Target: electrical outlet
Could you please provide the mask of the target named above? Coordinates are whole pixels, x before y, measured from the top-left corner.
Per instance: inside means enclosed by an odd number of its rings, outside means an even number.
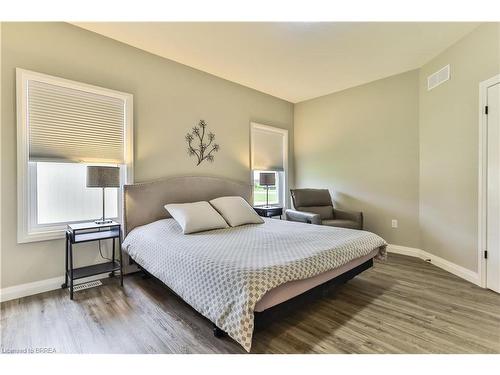
[[[393,219],[391,224],[392,226],[392,228],[398,228],[398,221],[395,219]]]

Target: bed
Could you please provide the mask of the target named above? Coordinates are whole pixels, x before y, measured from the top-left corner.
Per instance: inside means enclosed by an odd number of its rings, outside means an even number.
[[[125,186],[124,224],[125,238],[122,248],[141,268],[160,280],[195,309],[249,351],[251,347],[255,314],[262,313],[299,296],[305,292],[346,275],[352,276],[371,266],[375,257],[384,258],[386,242],[381,238],[370,232],[269,219],[262,224],[253,224],[186,235],[163,207],[167,203],[181,203],[212,199],[223,196],[238,195],[250,202],[251,186],[230,180],[211,177],[176,177],[154,182]]]

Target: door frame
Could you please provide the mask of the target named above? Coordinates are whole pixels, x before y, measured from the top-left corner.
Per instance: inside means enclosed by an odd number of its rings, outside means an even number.
[[[486,288],[486,260],[484,256],[484,252],[486,248],[487,235],[486,231],[487,209],[487,126],[487,116],[484,109],[487,104],[487,91],[489,87],[500,83],[500,73],[486,80],[479,83],[479,149],[478,190],[478,264],[478,274],[481,287]]]

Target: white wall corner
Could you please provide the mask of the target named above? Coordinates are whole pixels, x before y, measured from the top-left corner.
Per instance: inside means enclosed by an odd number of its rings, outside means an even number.
[[[481,286],[481,281],[478,273],[441,258],[421,249],[389,244],[386,249],[390,253],[394,253],[408,256],[417,257],[459,277],[476,285]]]

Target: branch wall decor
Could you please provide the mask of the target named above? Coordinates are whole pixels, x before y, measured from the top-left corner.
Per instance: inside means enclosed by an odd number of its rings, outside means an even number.
[[[215,139],[215,134],[211,132],[206,132],[207,125],[204,120],[200,120],[197,126],[193,127],[191,132],[186,134],[185,139],[188,144],[188,148],[187,150],[189,156],[196,156],[197,160],[197,166],[201,164],[204,160],[208,160],[210,162],[214,162],[214,153],[216,153],[221,149],[218,143],[214,143]],[[207,140],[204,138],[207,137]],[[195,144],[193,147],[193,143]]]

